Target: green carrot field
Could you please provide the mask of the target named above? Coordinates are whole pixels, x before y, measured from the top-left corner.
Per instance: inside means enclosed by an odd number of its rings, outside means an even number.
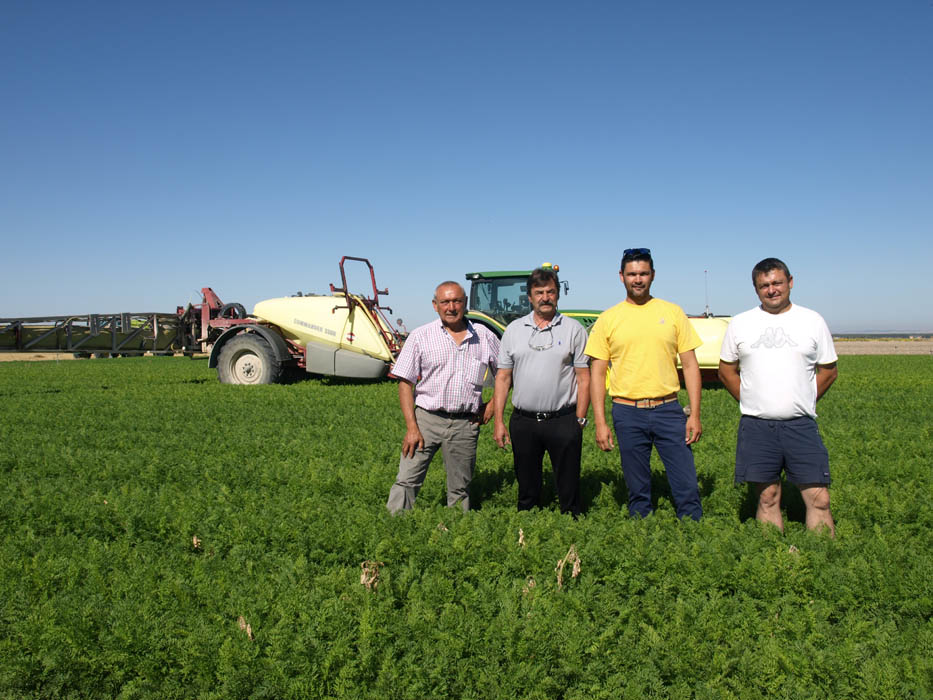
[[[618,454],[599,453],[589,427],[584,456],[584,517],[576,521],[558,514],[555,499],[544,510],[518,514],[510,454],[494,447],[490,425],[483,429],[473,490],[477,510],[466,514],[444,508],[444,472],[438,455],[414,512],[393,518],[384,509],[403,434],[395,384],[310,380],[286,386],[221,386],[204,359],[140,358],[70,362],[0,362],[0,615],[0,698],[97,698],[930,698],[933,687],[933,359],[923,356],[841,357],[839,380],[819,406],[821,430],[830,452],[837,539],[806,532],[799,494],[787,487],[787,534],[758,526],[747,490],[731,483],[738,407],[722,388],[703,390],[703,438],[695,450],[705,516],[700,523],[675,519],[660,463],[656,471],[657,514],[643,521],[628,518]]]

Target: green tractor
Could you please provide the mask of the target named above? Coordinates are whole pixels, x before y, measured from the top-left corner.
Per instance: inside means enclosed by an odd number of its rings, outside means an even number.
[[[531,270],[525,271],[506,271],[472,272],[466,274],[466,279],[471,282],[469,293],[469,310],[466,316],[471,322],[484,325],[501,337],[507,325],[514,320],[531,312],[526,286]],[[560,313],[578,320],[588,331],[602,311],[596,310],[577,310],[560,308]],[[561,297],[569,293],[569,283],[561,280]],[[558,271],[560,267],[544,262],[541,267]]]

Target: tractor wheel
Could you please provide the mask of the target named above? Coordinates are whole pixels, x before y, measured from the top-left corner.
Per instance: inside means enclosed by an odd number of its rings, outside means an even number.
[[[222,347],[218,360],[218,375],[221,383],[232,384],[271,384],[279,381],[282,371],[282,366],[276,359],[270,345],[260,336],[254,333],[242,333],[233,338]]]

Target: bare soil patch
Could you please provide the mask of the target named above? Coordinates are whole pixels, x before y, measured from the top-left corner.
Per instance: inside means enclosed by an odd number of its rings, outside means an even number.
[[[56,360],[71,360],[75,359],[72,353],[34,353],[0,352],[0,362],[9,361],[33,361]]]
[[[838,355],[933,355],[933,340],[925,339],[917,340],[900,339],[856,340],[849,340],[835,339],[835,348]]]

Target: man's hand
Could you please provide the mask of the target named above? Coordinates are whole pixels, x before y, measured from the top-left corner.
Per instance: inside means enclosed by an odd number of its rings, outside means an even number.
[[[691,415],[687,419],[686,423],[685,438],[686,444],[690,445],[695,443],[699,440],[702,433],[702,427],[701,422],[698,416]]]
[[[424,448],[424,440],[417,423],[415,412],[414,393],[414,384],[402,378],[399,383],[399,398],[401,410],[406,423],[406,433],[402,447],[402,455],[409,458],[414,456],[416,451]]]
[[[610,451],[614,449],[614,444],[611,430],[605,422],[601,423],[597,423],[595,427],[595,432],[596,442],[599,448],[603,451]]]
[[[596,442],[599,448],[604,451],[611,451],[614,446],[611,432],[606,420],[605,404],[606,396],[606,381],[608,369],[608,360],[592,359],[590,365],[590,373],[589,384],[594,421]]]
[[[491,401],[481,405],[476,414],[476,421],[483,425],[487,424],[493,417],[495,412],[495,408],[494,403]]]
[[[505,448],[511,444],[509,433],[504,423],[500,420],[496,420],[494,426],[494,434],[493,436],[496,443],[500,448]]]
[[[693,349],[680,354],[685,387],[687,392],[690,412],[686,422],[685,433],[685,441],[687,445],[696,444],[702,433],[702,426],[700,421],[702,380],[699,365]]]
[[[402,455],[409,458],[414,457],[416,451],[424,448],[424,440],[419,428],[408,428],[402,446]]]

